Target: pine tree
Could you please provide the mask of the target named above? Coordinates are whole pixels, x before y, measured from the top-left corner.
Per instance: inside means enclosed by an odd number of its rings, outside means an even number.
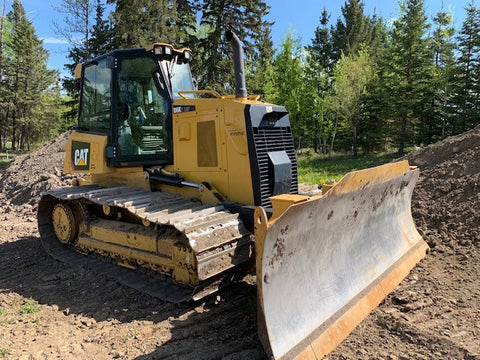
[[[456,77],[456,81],[457,85],[453,102],[456,110],[456,120],[452,125],[452,133],[458,133],[463,132],[472,127],[476,124],[480,123],[480,100],[479,79],[480,73],[479,69],[480,63],[480,10],[476,7],[472,1],[466,8],[466,16],[461,29],[457,37],[459,57],[457,61],[458,67]]]
[[[392,135],[398,148],[398,153],[403,153],[407,145],[413,145],[417,139],[416,133],[419,123],[425,114],[425,108],[432,98],[432,86],[431,82],[433,69],[430,40],[426,35],[428,26],[422,0],[407,0],[401,10],[400,16],[394,23],[391,43],[387,55],[386,63],[388,74],[384,80],[384,84],[388,95],[387,103],[390,110],[390,116],[393,121],[392,126]]]
[[[11,134],[12,150],[16,150],[17,146],[19,121],[21,117],[22,102],[23,98],[21,94],[25,80],[25,71],[28,66],[25,61],[26,54],[25,51],[29,43],[31,32],[24,8],[18,0],[15,0],[12,6],[13,9],[7,15],[8,19],[12,25],[12,42],[8,44],[11,56],[7,61],[6,72],[8,92],[8,107],[7,118],[11,118]]]
[[[328,25],[330,17],[326,9],[324,9],[321,16],[320,21],[320,25],[315,30],[315,36],[312,40],[312,44],[306,47],[310,53],[318,63],[321,69],[322,69],[330,74],[333,72],[333,50],[332,37]]]
[[[195,44],[193,34],[196,27],[196,11],[198,7],[195,1],[189,0],[159,1],[140,0],[109,0],[110,3],[115,5],[115,9],[112,15],[114,20],[114,48],[125,48],[144,47],[155,42],[167,42],[179,47],[184,46],[191,46]]]
[[[177,0],[176,13],[176,20],[175,25],[178,29],[177,38],[174,40],[175,44],[184,46],[188,47],[192,49],[196,49],[198,41],[196,36],[197,24],[197,19],[196,17],[197,13],[200,9],[200,2],[197,0]]]
[[[7,135],[8,123],[6,116],[8,109],[8,104],[6,100],[6,86],[4,82],[4,76],[3,78],[4,70],[5,47],[4,44],[8,41],[9,29],[9,25],[8,20],[5,16],[5,6],[6,0],[3,0],[0,22],[0,149],[6,148]]]
[[[0,79],[3,72],[3,49],[4,39],[5,19],[5,6],[6,0],[3,0],[3,3],[0,18]]]
[[[273,42],[271,36],[271,23],[266,22],[263,25],[263,29],[255,40],[255,52],[246,63],[247,81],[247,88],[250,93],[259,95],[264,98],[266,91],[265,87],[266,83],[265,79],[272,76],[272,65],[274,54]],[[248,72],[250,69],[250,77]]]
[[[332,37],[333,57],[336,63],[341,57],[342,53],[348,55],[351,53],[355,54],[365,45],[371,48],[378,43],[380,35],[378,32],[380,29],[381,20],[375,16],[371,17],[364,14],[364,4],[362,0],[347,0],[341,8],[343,19],[338,19],[336,25],[331,30]]]
[[[433,96],[431,101],[426,107],[419,135],[421,142],[430,143],[442,139],[446,134],[448,124],[452,120],[450,107],[455,85],[454,81],[455,69],[454,47],[453,38],[455,31],[453,24],[453,16],[441,10],[433,19],[435,26],[432,39],[433,65],[434,69],[431,83],[433,91]]]
[[[93,57],[101,55],[113,50],[113,30],[109,21],[104,18],[105,7],[101,0],[96,1],[95,11],[96,15],[95,18],[95,22],[92,28],[91,35],[89,39],[89,46],[90,56]]]
[[[11,25],[11,41],[7,43],[8,51],[7,64],[5,74],[8,97],[8,114],[7,118],[11,119],[11,134],[12,150],[29,148],[31,143],[49,136],[51,129],[55,128],[59,118],[49,118],[41,125],[37,115],[42,112],[45,104],[43,95],[56,83],[57,72],[47,69],[48,52],[43,47],[42,41],[37,36],[31,22],[27,19],[25,11],[19,0],[14,0],[11,10],[7,16]]]
[[[254,44],[261,35],[266,25],[265,17],[269,8],[265,1],[231,0],[203,0],[201,24],[206,31],[205,36],[199,40],[199,45],[196,52],[194,67],[201,88],[211,88],[223,93],[225,92],[232,93],[234,89],[233,65],[231,60],[232,50],[224,36],[226,30],[231,30],[242,40],[245,47],[247,59],[254,56]]]

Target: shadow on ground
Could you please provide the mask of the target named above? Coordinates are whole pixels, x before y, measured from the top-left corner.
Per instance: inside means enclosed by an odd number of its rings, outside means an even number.
[[[81,269],[61,263],[49,257],[42,247],[37,236],[25,236],[15,241],[0,244],[0,292],[15,292],[26,298],[31,298],[43,305],[55,305],[66,315],[77,314],[92,318],[97,322],[113,320],[126,324],[135,320],[144,320],[157,324],[167,320],[168,340],[160,344],[154,352],[137,357],[140,359],[265,359],[265,355],[257,336],[255,300],[256,286],[243,282],[237,283],[197,303],[174,304],[168,303],[119,284],[106,276],[97,274],[87,269]]]

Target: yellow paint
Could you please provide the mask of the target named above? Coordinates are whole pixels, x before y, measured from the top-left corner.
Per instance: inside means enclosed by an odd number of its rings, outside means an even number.
[[[321,194],[324,195],[337,183],[335,182],[330,182],[328,183],[323,183],[321,187]]]
[[[147,228],[142,227],[138,225],[126,223],[119,223],[114,221],[102,220],[89,226],[86,234],[92,238],[99,240],[108,244],[112,244],[121,245],[127,247],[132,247],[137,249],[155,253],[157,251],[156,240],[156,232]],[[171,258],[171,250],[170,253],[161,254]]]
[[[203,99],[179,99],[174,102],[174,106],[195,106],[195,111],[173,114],[173,135],[174,164],[166,167],[166,170],[178,173],[181,177],[190,182],[201,183],[205,181],[214,186],[227,200],[245,204],[253,204],[253,188],[251,183],[250,160],[248,154],[247,136],[244,111],[247,101],[239,101],[235,99],[226,99],[218,95],[218,97]],[[216,129],[217,166],[207,167],[198,167],[197,140],[197,123],[204,121],[214,121]],[[193,192],[186,189],[175,189],[168,187],[168,191],[184,194]],[[256,103],[251,100],[247,103]]]
[[[202,185],[200,189],[185,186],[183,187],[177,187],[164,184],[153,184],[153,188],[158,190],[181,195],[184,198],[195,198],[199,199],[204,204],[213,206],[219,204],[220,202],[219,198],[214,194],[222,195],[217,189],[210,184],[210,189]]]
[[[165,166],[165,169],[178,174],[187,181],[200,184],[204,182],[210,183],[226,200],[248,205],[254,204],[252,180],[250,168],[250,159],[248,154],[247,133],[244,110],[247,104],[265,104],[256,100],[256,96],[245,99],[236,99],[223,97],[211,91],[196,91],[211,93],[218,97],[202,99],[178,99],[174,102],[174,106],[195,106],[195,111],[174,114],[172,121],[174,164]],[[105,155],[105,149],[107,145],[107,136],[86,133],[74,132],[70,137],[67,146],[63,172],[78,174],[87,172],[89,175],[87,179],[79,181],[79,185],[96,184],[109,187],[116,186],[130,186],[141,187],[145,189],[155,188],[204,199],[209,198],[207,203],[218,202],[213,197],[202,195],[198,190],[185,188],[177,189],[161,185],[150,185],[148,177],[141,166],[133,167],[108,167]],[[216,166],[198,166],[198,159],[197,124],[206,121],[215,122],[217,157]],[[90,144],[90,167],[89,171],[74,170],[71,155],[71,141],[85,142]]]
[[[410,168],[407,160],[398,162],[390,163],[375,167],[348,173],[338,182],[333,186],[326,196],[333,196],[376,184],[383,183],[393,178],[409,172]]]
[[[82,174],[86,172],[85,170],[74,170],[73,160],[71,155],[73,141],[89,143],[90,145],[90,167],[87,172],[91,174],[105,174],[114,172],[114,169],[107,166],[105,151],[107,144],[107,136],[88,133],[76,132],[72,132],[68,139],[64,163],[63,172],[66,174]]]
[[[73,213],[69,206],[59,203],[53,208],[52,215],[52,223],[54,231],[56,236],[59,241],[65,244],[73,240],[76,235],[76,231],[75,230],[78,225],[75,220]]]
[[[129,223],[122,223],[106,220],[98,220],[93,224],[89,224],[85,230],[78,238],[78,245],[81,247],[110,254],[121,258],[120,265],[129,265],[133,263],[138,263],[145,267],[163,271],[170,274],[176,283],[184,286],[193,287],[198,284],[197,267],[196,257],[192,249],[184,245],[177,245],[178,238],[158,238],[156,230]]]
[[[191,49],[187,48],[181,48],[179,49],[175,48],[170,44],[158,42],[159,43],[154,43],[145,47],[146,51],[153,51],[154,47],[159,46],[165,46],[170,48],[174,52],[178,53],[182,53],[185,51],[192,52]]]
[[[309,200],[309,197],[304,195],[287,194],[278,195],[269,198],[270,202],[271,201],[273,209],[273,213],[270,219],[269,218],[270,223],[271,223],[286,211],[290,206]]]
[[[267,215],[263,207],[256,207],[254,214],[254,223],[255,245],[255,251],[256,257],[255,261],[256,265],[257,291],[257,296],[259,309],[257,309],[258,317],[263,316],[264,312],[262,299],[263,289],[261,280],[263,276],[262,269],[262,257],[264,248],[265,238],[267,232],[268,224],[268,220]],[[258,323],[263,322],[259,320]]]
[[[105,174],[91,174],[90,176],[89,183],[96,184],[107,187],[125,186],[138,187],[142,188],[146,190],[150,190],[150,186],[149,177],[148,173],[144,172],[142,167],[132,167],[122,168],[110,168],[113,170]]]
[[[75,68],[74,73],[75,80],[80,80],[82,76],[82,72],[83,64],[77,64]]]

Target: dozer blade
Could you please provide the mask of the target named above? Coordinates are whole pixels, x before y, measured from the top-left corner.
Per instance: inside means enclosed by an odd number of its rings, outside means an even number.
[[[307,197],[284,195],[272,198],[274,209],[273,220],[268,220],[263,208],[257,208],[255,215],[255,225],[258,302],[258,327],[259,335],[269,357],[276,359],[319,359],[333,350],[408,274],[411,269],[425,256],[428,247],[415,228],[410,209],[412,192],[420,171],[410,168],[406,160],[373,168],[349,173],[323,196]],[[287,209],[275,219],[276,208]]]

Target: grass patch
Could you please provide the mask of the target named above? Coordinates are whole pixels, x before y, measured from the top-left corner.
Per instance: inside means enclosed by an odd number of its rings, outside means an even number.
[[[0,325],[8,325],[13,324],[17,321],[15,319],[9,318],[4,318],[6,319],[1,319],[0,321]]]
[[[9,151],[8,152],[0,151],[0,169],[6,168],[13,160],[15,154]]]
[[[28,314],[31,313],[35,313],[39,311],[40,310],[39,306],[37,302],[31,298],[27,299],[25,299],[24,304],[20,306],[19,311],[20,315]]]
[[[322,184],[329,181],[339,181],[347,172],[357,170],[363,169],[380,165],[387,163],[399,156],[394,153],[368,154],[363,154],[356,157],[352,155],[341,154],[328,156],[317,154],[306,153],[298,156],[298,183]]]
[[[4,168],[8,167],[8,166],[12,160],[10,157],[7,161],[7,159],[4,159],[0,158],[0,168]]]
[[[1,348],[0,351],[0,356],[4,357],[8,355],[8,353],[9,353],[7,349],[3,348]]]

